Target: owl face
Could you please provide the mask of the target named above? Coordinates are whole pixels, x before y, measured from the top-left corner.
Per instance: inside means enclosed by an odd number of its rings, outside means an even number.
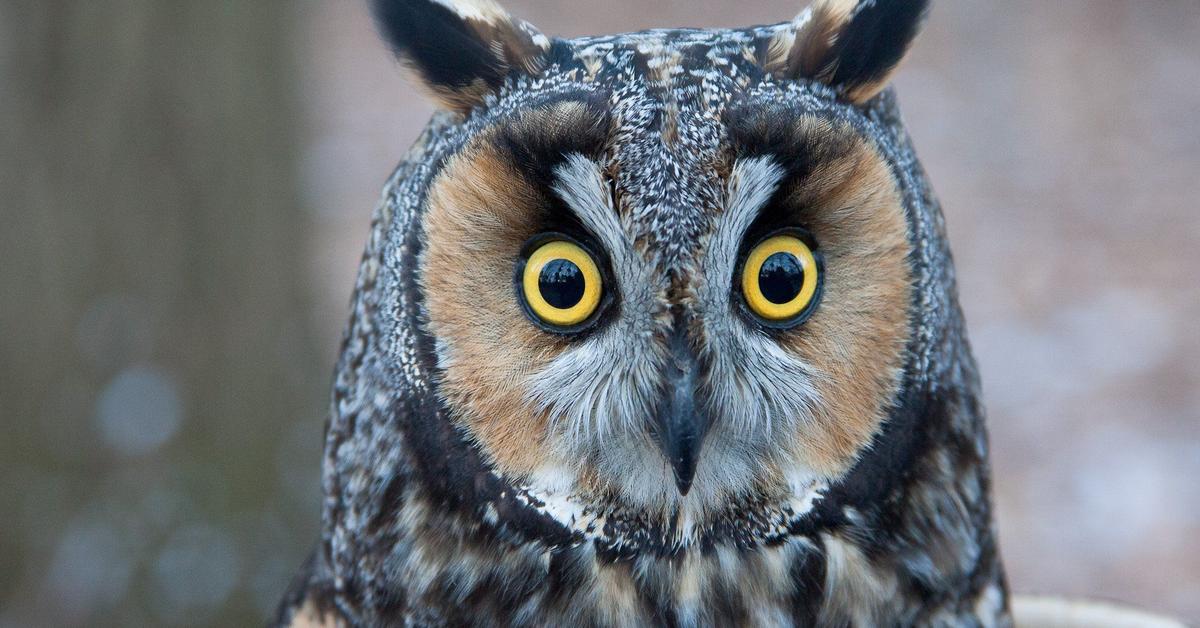
[[[820,1],[789,24],[734,31],[656,31],[616,37],[552,41],[489,2],[379,2],[376,9],[383,31],[445,109],[430,126],[439,147],[427,160],[414,227],[420,235],[394,246],[417,246],[414,299],[419,301],[420,334],[434,348],[433,386],[446,418],[493,471],[562,523],[620,515],[710,523],[727,509],[752,501],[802,515],[830,484],[850,472],[896,406],[912,334],[914,294],[912,227],[893,157],[871,108],[906,49],[925,6],[922,2],[865,3]]]

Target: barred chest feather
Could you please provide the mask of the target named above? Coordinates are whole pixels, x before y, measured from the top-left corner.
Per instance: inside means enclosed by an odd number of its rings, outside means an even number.
[[[621,534],[581,537],[545,519],[525,502],[512,500],[509,490],[481,491],[450,508],[413,460],[402,458],[375,482],[363,474],[351,500],[338,508],[327,552],[318,551],[300,579],[305,597],[293,600],[318,625],[510,626],[519,625],[648,626],[871,626],[878,625],[1009,626],[1006,586],[997,554],[987,500],[987,470],[978,454],[983,446],[963,428],[979,419],[949,396],[951,403],[926,416],[940,445],[923,446],[903,482],[869,505],[846,506],[872,490],[866,485],[855,488],[859,497],[835,487],[782,535],[738,545],[698,534],[691,545],[669,545]],[[493,479],[486,475],[443,479],[484,485]]]
[[[851,626],[896,625],[1007,626],[1004,586],[989,529],[974,529],[968,496],[915,487],[909,498],[915,505],[892,530],[873,529],[859,513],[847,512],[847,525],[811,534],[799,534],[754,548],[717,543],[664,556],[645,553],[613,558],[591,541],[552,549],[539,542],[513,542],[477,526],[449,522],[418,498],[410,500],[390,556],[386,559],[397,571],[378,574],[380,581],[356,582],[356,587],[389,592],[387,600],[363,599],[357,623],[365,625],[439,625],[726,626]]]

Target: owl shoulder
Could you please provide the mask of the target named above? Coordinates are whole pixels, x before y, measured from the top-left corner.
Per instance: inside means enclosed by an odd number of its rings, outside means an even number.
[[[280,628],[332,628],[350,625],[337,609],[333,601],[334,595],[332,581],[322,559],[321,548],[314,550],[290,585],[271,625]]]

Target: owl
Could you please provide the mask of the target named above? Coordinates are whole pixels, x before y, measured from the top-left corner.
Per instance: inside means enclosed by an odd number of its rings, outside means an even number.
[[[338,364],[323,464],[323,526],[320,542],[284,602],[278,620],[283,625],[873,626],[882,625],[1004,626],[1011,623],[1009,597],[990,510],[988,448],[976,369],[965,334],[941,212],[902,123],[890,84],[926,13],[926,0],[818,0],[788,23],[732,30],[663,30],[576,39],[549,38],[488,0],[378,0],[372,5],[382,33],[439,108],[385,187],[359,271],[350,322]]]

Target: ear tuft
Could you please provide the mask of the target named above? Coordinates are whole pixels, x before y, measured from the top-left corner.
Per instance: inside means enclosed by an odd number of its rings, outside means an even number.
[[[839,89],[854,103],[863,104],[885,88],[891,76],[902,60],[919,30],[929,6],[929,0],[817,0],[812,6],[798,17],[795,38],[782,74],[788,78],[807,78],[823,82]]]
[[[540,72],[549,47],[548,39],[527,23],[513,18],[492,0],[372,0],[372,9],[380,31],[400,59],[415,70],[426,86],[444,107],[464,112],[481,102],[486,95],[498,89],[511,71]]]

